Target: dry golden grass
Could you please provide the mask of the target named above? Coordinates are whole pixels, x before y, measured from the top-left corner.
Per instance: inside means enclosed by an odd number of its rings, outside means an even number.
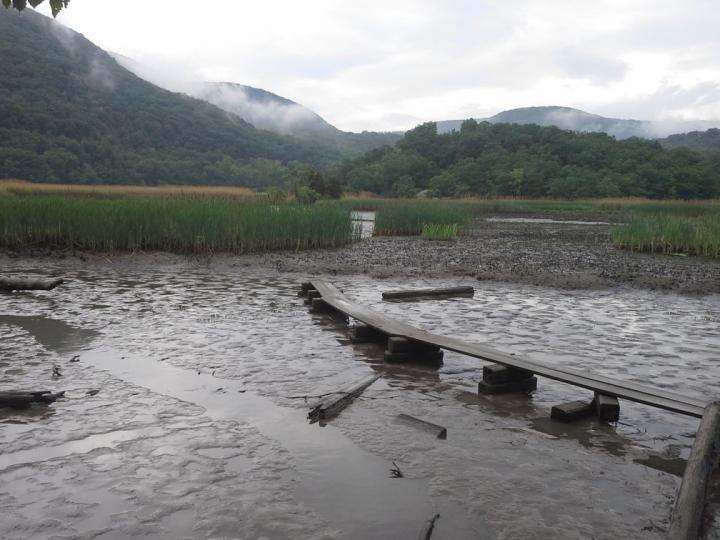
[[[0,180],[0,195],[31,195],[35,194],[71,196],[84,196],[106,198],[115,198],[129,196],[158,196],[188,198],[248,199],[256,198],[258,194],[252,189],[244,187],[226,186],[145,186],[123,185],[88,185],[66,184],[48,184],[36,183],[20,180],[6,179],[8,180]]]

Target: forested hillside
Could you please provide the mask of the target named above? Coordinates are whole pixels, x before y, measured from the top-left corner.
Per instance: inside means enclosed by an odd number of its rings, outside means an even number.
[[[695,131],[687,133],[671,135],[665,138],[660,140],[661,144],[665,147],[669,148],[686,147],[698,151],[720,151],[720,129],[714,128],[703,131]]]
[[[254,186],[282,184],[289,175],[289,162],[306,162],[319,166],[337,161],[340,156],[334,149],[257,129],[239,118],[205,102],[161,89],[139,78],[120,66],[106,53],[78,34],[30,10],[19,12],[1,9],[0,17],[0,176],[43,181],[143,183],[229,183]]]
[[[618,140],[601,133],[579,133],[535,125],[495,124],[466,120],[458,131],[437,135],[436,123],[426,123],[406,133],[394,148],[389,147],[373,150],[361,158],[343,163],[338,173],[350,190],[365,190],[388,195],[412,195],[425,188],[440,196],[471,194],[487,196],[520,196],[589,197],[644,196],[662,198],[704,198],[720,196],[720,153],[702,154],[683,148],[665,150],[658,142],[634,138]]]

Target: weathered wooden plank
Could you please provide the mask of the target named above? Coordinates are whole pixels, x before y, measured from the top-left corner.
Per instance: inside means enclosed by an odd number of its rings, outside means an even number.
[[[315,280],[313,284],[324,300],[340,311],[389,335],[403,337],[484,360],[530,371],[538,375],[588,389],[608,396],[612,396],[699,418],[702,416],[705,405],[702,401],[656,388],[628,381],[617,380],[585,370],[581,371],[561,366],[554,366],[520,356],[507,354],[484,344],[468,343],[460,339],[430,333],[400,321],[394,320],[378,312],[351,301],[346,297],[333,285],[325,281]]]
[[[383,300],[395,300],[416,298],[441,296],[445,297],[452,296],[474,296],[474,288],[471,286],[458,286],[456,287],[437,288],[427,289],[404,290],[392,291],[386,291],[382,293]]]
[[[64,396],[64,391],[53,393],[50,391],[0,391],[0,407],[15,408],[17,409],[30,407],[34,403],[38,403],[49,404]]]
[[[312,421],[325,420],[337,415],[368,387],[378,379],[381,375],[377,374],[345,386],[337,392],[325,397],[313,405],[308,414],[308,418]]]
[[[447,430],[445,427],[402,413],[397,415],[396,419],[401,423],[426,431],[434,435],[436,438],[443,439],[447,439]]]
[[[695,540],[699,537],[709,476],[717,465],[720,452],[720,401],[715,401],[706,407],[691,450],[675,504],[667,534],[668,540]]]
[[[44,280],[36,280],[7,278],[0,278],[0,290],[7,291],[36,290],[51,290],[63,283],[64,279]]]

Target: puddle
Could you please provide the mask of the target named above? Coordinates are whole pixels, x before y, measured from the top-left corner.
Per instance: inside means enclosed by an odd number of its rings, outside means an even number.
[[[549,224],[581,225],[621,225],[607,222],[595,221],[562,220],[558,220],[543,218],[485,218],[485,221],[491,222],[510,223],[526,223]]]
[[[76,327],[59,320],[41,316],[0,315],[0,326],[5,325],[17,326],[32,335],[37,342],[47,349],[60,353],[70,353],[85,347],[99,334],[94,331]]]

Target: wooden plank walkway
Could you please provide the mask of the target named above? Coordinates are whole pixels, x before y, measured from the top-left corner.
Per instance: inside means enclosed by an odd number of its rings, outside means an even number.
[[[706,403],[700,400],[629,381],[624,381],[586,371],[581,371],[557,365],[552,365],[505,353],[483,344],[468,343],[460,339],[430,333],[400,321],[389,318],[383,314],[348,299],[337,287],[326,281],[314,280],[312,284],[324,301],[335,309],[390,336],[399,336],[491,362],[526,370],[538,375],[591,390],[602,394],[636,402],[697,418],[702,417]]]

